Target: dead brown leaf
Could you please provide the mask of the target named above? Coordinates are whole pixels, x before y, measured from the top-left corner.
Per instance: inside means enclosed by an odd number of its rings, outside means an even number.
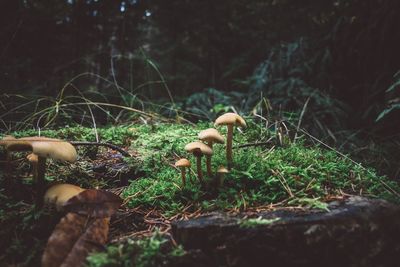
[[[118,196],[110,192],[102,190],[88,189],[84,191],[68,200],[63,206],[66,211],[78,213],[79,214],[97,218],[104,218],[112,216],[118,209],[122,203],[122,199]]]
[[[81,215],[74,213],[68,213],[60,222],[56,227],[49,239],[42,257],[42,267],[76,267],[83,266],[86,258],[89,253],[98,250],[106,243],[109,229],[109,222],[110,218],[102,218],[90,219],[86,216]]]

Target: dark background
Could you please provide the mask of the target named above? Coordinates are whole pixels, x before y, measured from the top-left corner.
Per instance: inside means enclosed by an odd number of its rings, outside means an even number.
[[[302,126],[322,140],[388,171],[393,176],[399,175],[398,164],[392,163],[400,157],[400,121],[399,117],[400,101],[399,94],[400,48],[400,0],[247,0],[196,0],[126,0],[122,1],[88,0],[0,0],[0,99],[2,131],[7,133],[26,117],[27,106],[20,107],[30,99],[42,99],[35,106],[42,108],[60,101],[60,96],[79,95],[87,99],[138,108],[150,105],[160,107],[159,112],[167,116],[177,116],[170,108],[182,110],[190,120],[213,118],[219,111],[233,109],[245,113],[267,114],[271,120],[281,119],[297,122],[308,99]],[[95,112],[99,123],[109,123],[108,117]],[[25,124],[39,125],[33,119]],[[68,119],[77,121],[73,114]],[[14,108],[16,112],[6,113]]]

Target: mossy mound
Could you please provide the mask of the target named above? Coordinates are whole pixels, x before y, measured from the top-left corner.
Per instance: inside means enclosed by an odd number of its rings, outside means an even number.
[[[208,186],[201,186],[192,171],[192,180],[182,189],[179,171],[172,167],[175,160],[180,157],[187,157],[194,163],[195,159],[184,151],[185,144],[196,140],[198,132],[203,129],[210,127],[212,124],[203,123],[193,126],[187,125],[164,124],[153,126],[136,126],[137,136],[132,142],[132,148],[138,151],[141,170],[146,174],[143,178],[131,182],[128,188],[124,191],[123,196],[129,199],[127,203],[131,207],[141,206],[150,209],[154,208],[159,209],[168,215],[176,214],[189,205],[191,210],[196,210],[200,208],[205,211],[223,209],[245,209],[249,207],[268,205],[287,200],[287,203],[320,206],[320,202],[345,193],[355,195],[361,194],[367,196],[383,198],[392,201],[397,201],[396,193],[400,189],[396,183],[378,175],[373,171],[340,156],[336,152],[314,146],[310,147],[303,142],[299,142],[282,147],[272,143],[262,146],[251,146],[234,149],[234,166],[230,173],[226,174],[224,185],[218,189],[213,186],[213,177],[206,177]],[[256,142],[267,139],[275,133],[263,131],[260,126],[250,122],[249,128],[243,133],[236,132],[234,144],[242,144]],[[221,165],[226,165],[224,145],[215,145],[212,161],[214,170]],[[203,159],[203,170],[205,170],[205,164]],[[221,129],[221,133],[225,133],[225,129]]]
[[[367,169],[340,155],[334,151],[315,146],[306,145],[306,140],[289,143],[283,146],[274,141],[261,145],[253,145],[245,147],[237,146],[252,143],[260,143],[275,135],[275,131],[267,130],[261,125],[248,120],[249,127],[243,131],[234,131],[234,166],[230,173],[226,174],[223,186],[217,188],[214,184],[215,177],[205,177],[207,185],[200,185],[195,174],[195,158],[184,151],[184,147],[187,143],[197,140],[197,135],[201,130],[212,127],[212,123],[199,123],[195,125],[164,123],[148,125],[123,125],[97,129],[97,133],[101,141],[130,147],[130,151],[135,157],[126,159],[127,164],[133,165],[144,176],[131,181],[121,196],[127,199],[128,207],[156,208],[167,215],[175,215],[190,205],[189,211],[201,209],[205,211],[235,209],[241,209],[272,204],[283,201],[293,204],[321,206],[320,203],[333,197],[345,194],[370,196],[397,202],[400,189],[398,184],[382,176],[378,176],[374,170]],[[70,140],[95,141],[95,131],[89,128],[75,127],[68,127],[63,129],[42,131],[43,136],[53,137]],[[191,159],[192,167],[187,184],[183,189],[179,172],[173,165],[181,156]],[[212,160],[213,170],[226,163],[224,145],[216,144]],[[34,130],[14,133],[15,137],[38,135]],[[222,126],[219,131],[225,136],[227,130]],[[203,170],[205,170],[205,162],[203,158]]]

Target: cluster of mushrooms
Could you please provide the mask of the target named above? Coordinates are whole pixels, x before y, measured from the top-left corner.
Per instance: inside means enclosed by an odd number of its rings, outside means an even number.
[[[58,184],[51,186],[44,194],[45,188],[45,183],[46,161],[49,158],[56,160],[68,162],[72,163],[76,161],[77,157],[77,153],[73,145],[68,142],[62,140],[44,137],[32,137],[16,138],[12,136],[5,136],[0,142],[0,146],[4,146],[6,153],[6,160],[10,162],[10,152],[31,152],[26,156],[32,167],[34,185],[36,190],[36,205],[40,207],[43,203],[55,205],[58,210],[62,209],[63,204],[69,199],[85,190],[78,186],[67,184]]]
[[[4,147],[6,151],[6,160],[10,162],[11,156],[10,152],[30,152],[27,157],[32,167],[33,177],[33,183],[36,190],[36,205],[40,207],[43,203],[55,205],[58,210],[62,209],[63,204],[69,199],[85,190],[77,186],[69,184],[57,184],[49,187],[45,193],[45,183],[46,161],[49,158],[56,160],[73,163],[77,158],[77,152],[72,144],[62,140],[44,137],[32,137],[16,138],[12,136],[5,136],[0,142],[0,146]],[[215,143],[224,144],[225,140],[216,129],[210,128],[199,132],[199,141],[191,142],[184,147],[186,151],[193,154],[196,158],[197,174],[199,181],[204,184],[203,175],[201,165],[201,156],[206,155],[207,176],[212,177],[211,159],[213,152],[212,148]],[[214,126],[227,125],[227,131],[226,144],[227,170],[224,166],[220,166],[217,171],[217,186],[223,184],[223,175],[231,169],[233,160],[232,153],[232,147],[233,131],[235,126],[246,127],[246,123],[243,118],[235,113],[226,113],[216,119]],[[182,182],[184,188],[186,182],[186,173],[185,168],[190,168],[191,165],[188,159],[182,158],[175,163],[175,167],[181,168]]]
[[[190,143],[185,146],[185,150],[190,153],[196,158],[197,176],[201,184],[204,184],[203,174],[202,170],[201,159],[203,155],[206,156],[206,162],[207,174],[210,178],[213,176],[211,164],[211,160],[213,152],[213,145],[216,143],[221,144],[225,143],[224,137],[214,128],[210,128],[200,132],[198,136],[199,140]],[[216,119],[214,126],[227,125],[226,147],[227,169],[223,166],[219,167],[216,172],[216,186],[221,186],[223,182],[223,175],[228,172],[232,168],[233,160],[232,152],[233,132],[235,126],[246,127],[246,122],[242,117],[235,113],[225,113]],[[189,160],[185,158],[180,158],[175,164],[176,167],[181,169],[182,183],[183,188],[186,184],[186,168],[190,168],[191,164]]]

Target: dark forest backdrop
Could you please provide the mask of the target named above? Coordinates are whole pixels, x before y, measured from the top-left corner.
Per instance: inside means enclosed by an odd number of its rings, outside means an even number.
[[[303,126],[319,138],[344,150],[363,157],[363,149],[368,149],[369,157],[377,167],[384,168],[390,165],[391,175],[398,175],[398,168],[387,162],[400,159],[399,142],[400,72],[400,0],[249,0],[203,1],[175,0],[126,0],[122,1],[84,0],[0,0],[0,93],[1,118],[3,131],[14,129],[26,116],[21,107],[32,94],[44,101],[36,102],[36,108],[62,103],[60,96],[79,94],[83,98],[141,109],[147,104],[163,106],[159,111],[169,116],[176,116],[171,110],[182,110],[189,119],[211,118],[219,111],[232,108],[242,112],[296,121],[304,110]],[[25,124],[39,125],[36,118],[25,120]],[[108,122],[107,117],[97,116],[100,122]],[[40,96],[47,96],[46,101]]]

